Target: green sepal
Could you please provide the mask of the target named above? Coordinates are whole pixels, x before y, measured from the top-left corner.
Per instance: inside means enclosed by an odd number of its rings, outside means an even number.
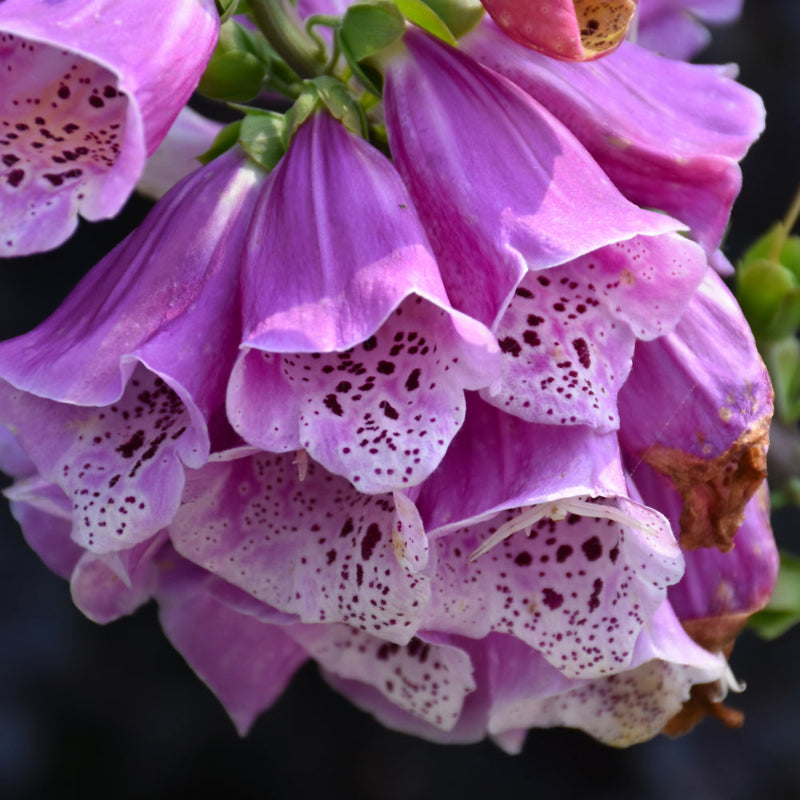
[[[238,141],[242,120],[237,120],[227,125],[220,130],[216,136],[210,148],[202,154],[196,157],[201,164],[206,165],[221,155],[235,145]]]
[[[276,112],[268,111],[262,111],[258,113],[248,113],[241,122],[239,138],[239,143],[252,159],[268,172],[272,171],[286,152],[284,144],[284,130],[286,123],[285,116]]]
[[[367,90],[378,97],[382,95],[382,73],[367,60],[389,47],[402,38],[405,30],[405,22],[404,18],[394,3],[381,1],[373,4],[356,4],[348,8],[336,33],[338,47],[356,78]]]
[[[394,0],[404,17],[451,46],[457,46],[457,42],[453,34],[447,25],[431,6],[420,0]]]
[[[786,236],[785,228],[783,222],[778,222],[768,231],[759,238],[745,253],[740,262],[740,266],[744,266],[753,260],[761,258],[773,259],[777,256],[779,263],[791,271],[800,283],[800,236]],[[774,253],[778,242],[785,237],[785,240],[777,253]]]
[[[263,39],[234,20],[228,20],[221,28],[218,42],[198,86],[198,90],[201,94],[215,99],[240,102],[248,100],[258,95],[270,68],[271,56],[270,48]]]
[[[774,341],[793,333],[800,324],[800,286],[794,273],[782,264],[765,257],[747,258],[738,267],[736,277],[737,295],[742,309],[750,324],[757,339]]]
[[[367,138],[367,124],[363,110],[359,103],[355,100],[341,81],[330,76],[321,76],[304,82],[304,89],[293,106],[286,114],[286,124],[284,130],[284,144],[287,149],[292,138],[297,130],[317,109],[324,108],[336,119],[342,123],[347,129],[363,138]]]
[[[245,14],[249,9],[246,0],[215,0],[215,4],[220,17],[220,23],[223,24],[232,16],[236,14],[239,15]]]
[[[423,0],[430,7],[445,24],[452,34],[458,39],[465,35],[479,24],[485,13],[484,6],[474,0]]]
[[[771,639],[778,637],[795,624],[800,621],[800,558],[790,553],[780,552],[780,569],[775,590],[767,606],[761,611],[753,615],[747,624],[764,638]]]
[[[793,334],[779,341],[768,343],[762,346],[762,353],[771,378],[775,395],[775,403],[776,415],[786,424],[794,424],[800,417],[800,342]]]

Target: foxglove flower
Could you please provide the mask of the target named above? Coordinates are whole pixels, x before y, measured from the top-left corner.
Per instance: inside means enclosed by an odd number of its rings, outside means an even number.
[[[246,252],[242,279],[244,332],[242,353],[235,364],[228,395],[228,415],[236,430],[251,444],[274,453],[303,449],[332,472],[346,476],[361,492],[385,492],[419,483],[435,468],[464,419],[464,390],[490,386],[498,377],[499,349],[487,327],[451,307],[426,235],[402,180],[386,158],[322,112],[301,127],[261,197]],[[283,233],[288,230],[303,232],[288,239]]]
[[[685,64],[660,57],[628,42],[611,56],[583,66],[558,62],[508,42],[494,26],[485,23],[464,39],[464,47],[475,59],[513,81],[556,116],[573,133],[626,198],[643,207],[661,209],[689,226],[693,238],[711,255],[720,244],[733,202],[742,184],[738,162],[763,129],[764,109],[760,97],[735,82],[729,67]]]
[[[538,3],[530,3],[523,0],[481,0],[484,6],[497,24],[507,36],[526,47],[538,50],[549,56],[570,61],[583,61],[600,57],[610,52],[622,42],[635,13],[637,0],[550,0]]]
[[[122,0],[65,0],[56,4],[33,0],[6,0],[0,6],[0,60],[8,84],[0,101],[0,256],[25,255],[57,247],[74,232],[78,214],[89,220],[105,219],[118,213],[142,172],[146,156],[154,152],[196,85],[215,44],[219,19],[212,0],[178,0],[168,3],[146,0],[133,3]]]
[[[205,462],[212,448],[235,439],[224,417],[225,388],[240,338],[238,280],[240,250],[263,173],[236,150],[177,185],[150,214],[143,225],[96,266],[50,318],[28,334],[0,344],[0,418],[10,428],[44,480],[62,487],[73,507],[72,540],[96,554],[128,548],[151,537],[171,519],[179,503],[184,480],[184,466],[197,467]]]

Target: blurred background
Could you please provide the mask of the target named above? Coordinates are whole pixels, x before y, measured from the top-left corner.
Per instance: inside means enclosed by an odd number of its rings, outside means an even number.
[[[416,798],[501,796],[520,791],[543,797],[642,798],[800,798],[800,628],[769,644],[747,633],[740,638],[730,663],[749,688],[729,704],[746,712],[745,727],[734,732],[709,719],[682,740],[659,739],[624,751],[604,748],[576,730],[532,731],[520,756],[510,758],[489,743],[463,747],[441,747],[388,731],[340,698],[322,682],[313,666],[303,668],[281,700],[257,722],[247,739],[240,739],[218,703],[161,635],[153,606],[107,627],[95,626],[72,607],[67,584],[51,574],[25,544],[4,503],[0,509],[0,798],[174,798],[216,796],[236,798]],[[725,252],[734,262],[752,240],[783,214],[800,180],[800,71],[796,41],[800,26],[799,0],[748,0],[742,19],[733,27],[715,30],[714,42],[700,60],[740,63],[740,81],[762,94],[768,111],[767,131],[744,161],[744,189],[735,209]],[[80,277],[146,215],[151,204],[134,196],[122,216],[108,223],[85,225],[66,246],[48,256],[14,260],[0,271],[0,339],[25,332],[50,313]],[[774,522],[781,545],[800,553],[800,513],[782,509]]]

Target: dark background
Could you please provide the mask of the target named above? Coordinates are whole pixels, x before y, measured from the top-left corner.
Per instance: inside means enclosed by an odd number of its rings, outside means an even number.
[[[681,740],[658,739],[622,752],[602,747],[578,731],[532,731],[521,756],[509,757],[488,743],[465,747],[440,747],[388,731],[341,699],[320,680],[313,665],[304,667],[282,699],[258,721],[248,739],[240,739],[212,694],[197,680],[161,634],[152,607],[102,629],[72,608],[67,584],[51,574],[27,548],[3,504],[0,519],[0,798],[173,798],[215,796],[238,798],[448,798],[507,797],[513,792],[540,797],[647,798],[800,798],[800,630],[767,644],[750,635],[742,636],[731,661],[735,672],[750,688],[732,701],[748,715],[744,729],[730,732],[712,719]],[[768,129],[744,163],[744,191],[736,206],[726,252],[732,258],[784,211],[800,179],[800,65],[796,43],[800,25],[800,3],[795,0],[749,0],[743,18],[734,27],[719,31],[702,60],[740,63],[742,82],[762,93],[768,112]],[[146,214],[150,204],[134,197],[121,217],[111,222],[83,226],[69,244],[47,257],[19,259],[4,265],[0,278],[0,339],[26,331],[50,312],[81,275]],[[778,513],[776,527],[782,542],[800,552],[798,513]]]

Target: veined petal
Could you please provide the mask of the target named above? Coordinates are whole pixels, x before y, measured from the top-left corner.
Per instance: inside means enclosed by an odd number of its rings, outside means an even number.
[[[178,505],[183,485],[183,465],[198,467],[209,457],[210,438],[229,429],[223,415],[225,388],[240,336],[237,287],[240,250],[261,171],[243,162],[243,153],[230,153],[184,181],[156,206],[141,227],[92,270],[50,319],[26,335],[0,344],[1,419],[11,428],[43,477],[59,484],[75,503],[74,539],[98,553],[127,548],[150,537],[169,522]]]
[[[389,495],[360,495],[344,480],[310,461],[302,481],[290,455],[262,454],[234,461],[209,465],[189,475],[185,500],[168,531],[178,553],[282,612],[297,615],[304,622],[342,622],[403,645],[414,635],[430,592],[427,578],[419,572],[427,560],[425,535],[414,506],[404,498],[399,504]]]
[[[484,6],[506,35],[527,48],[538,50],[550,57],[572,61],[582,61],[598,58],[610,52],[622,42],[635,12],[637,0],[551,0],[545,3],[531,3],[524,0],[481,0]]]
[[[663,215],[641,210],[626,201],[576,139],[540,105],[518,87],[460,52],[413,30],[404,36],[410,52],[393,60],[387,69],[385,95],[387,128],[393,155],[431,240],[453,306],[492,327],[496,325],[526,270],[538,270],[558,265],[615,242],[677,230],[680,225]]]
[[[447,644],[429,643],[417,636],[404,645],[383,641],[362,631],[343,625],[291,626],[288,631],[319,663],[324,670],[337,678],[360,682],[375,689],[399,708],[446,732],[456,727],[466,696],[476,688],[470,658],[462,648]],[[363,693],[356,693],[356,699],[367,700]]]
[[[41,0],[5,0],[0,8],[0,60],[13,87],[0,101],[0,196],[3,212],[0,222],[0,256],[21,255],[49,249],[62,243],[75,229],[78,213],[91,221],[116,215],[132,190],[148,154],[154,151],[197,83],[214,46],[218,29],[218,17],[212,0],[179,0],[169,3],[147,0],[133,4],[120,0],[63,0],[55,5]]]
[[[500,383],[481,393],[485,400],[528,421],[549,424],[588,424],[602,433],[618,428],[617,394],[629,374],[636,338],[652,339],[672,330],[708,267],[702,249],[675,233],[656,237],[640,237],[611,245],[567,264],[536,275],[529,273],[524,277],[496,330],[503,356],[503,374]]]
[[[210,575],[168,551],[161,561],[156,592],[161,624],[167,637],[196,673],[209,687],[222,703],[241,736],[247,732],[259,714],[276,701],[297,669],[307,658],[305,651],[288,636],[283,627],[262,622],[252,615],[237,613],[212,595],[207,588]]]
[[[234,369],[228,393],[228,415],[235,429],[250,443],[271,452],[304,449],[328,469],[344,476],[365,492],[383,492],[419,483],[435,468],[464,419],[464,391],[493,383],[499,373],[499,351],[493,336],[483,325],[451,308],[423,230],[400,179],[389,161],[326,114],[318,114],[298,130],[289,152],[272,175],[256,214],[243,275],[244,349]],[[297,231],[290,240],[285,231]]]
[[[727,67],[688,64],[663,58],[627,42],[614,55],[591,64],[565,64],[508,43],[496,28],[484,23],[463,40],[465,49],[477,60],[515,82],[567,126],[627,198],[641,206],[661,209],[687,224],[709,255],[718,247],[742,180],[737,162],[764,128],[764,107],[758,95],[733,81]]]
[[[767,441],[772,410],[772,392],[767,374],[746,322],[733,297],[717,275],[710,269],[673,333],[650,342],[638,343],[630,378],[619,394],[621,423],[620,440],[629,457],[629,468],[634,472],[643,461],[669,477],[683,499],[684,506],[680,521],[681,543],[684,548],[716,546],[727,552],[741,523],[745,505],[765,477]]]

